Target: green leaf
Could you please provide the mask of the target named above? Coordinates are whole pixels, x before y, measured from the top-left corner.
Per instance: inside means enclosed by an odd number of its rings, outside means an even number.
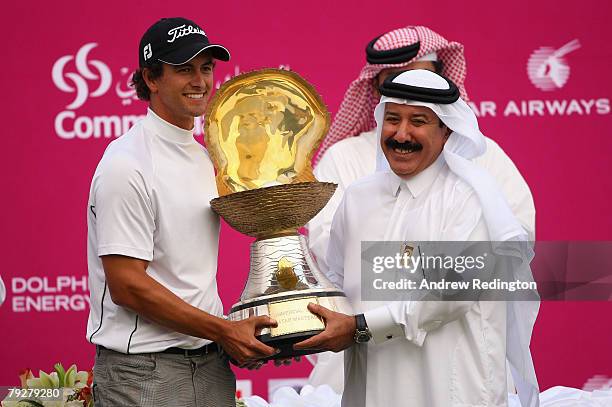
[[[54,368],[58,375],[59,383],[59,388],[60,388],[64,387],[65,381],[65,377],[66,373],[61,363],[56,363],[58,364],[55,364]]]
[[[40,378],[30,378],[32,379],[27,379],[27,387],[25,388],[41,388],[42,386]]]
[[[72,364],[70,367],[66,372],[65,376],[65,380],[64,387],[71,388],[73,388],[75,384],[77,370],[76,365]]]
[[[88,376],[89,378],[88,372],[84,371],[80,371],[76,373],[75,385],[77,385],[86,386],[87,384]]]
[[[41,388],[54,388],[53,381],[52,377],[43,371],[39,371],[39,375]]]

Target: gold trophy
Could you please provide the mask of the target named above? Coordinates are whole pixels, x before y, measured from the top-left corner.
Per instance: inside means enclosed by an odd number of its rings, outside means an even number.
[[[208,108],[205,124],[206,144],[217,172],[216,181],[220,197],[211,201],[212,209],[232,227],[242,233],[256,238],[250,248],[250,272],[239,302],[233,305],[229,316],[230,320],[242,320],[252,316],[268,315],[278,322],[277,328],[265,328],[258,337],[263,342],[282,351],[269,359],[284,358],[318,352],[313,350],[296,351],[292,345],[324,330],[324,323],[307,309],[307,303],[313,302],[335,311],[352,314],[351,307],[344,293],[333,285],[318,268],[308,249],[306,238],[297,232],[324,207],[335,191],[336,184],[317,182],[312,172],[311,159],[329,126],[329,114],[320,97],[310,84],[294,72],[276,69],[265,69],[240,75],[228,81],[217,91]]]

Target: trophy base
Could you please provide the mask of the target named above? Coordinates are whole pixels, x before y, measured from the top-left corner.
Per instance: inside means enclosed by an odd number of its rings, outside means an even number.
[[[303,356],[321,352],[321,350],[310,349],[298,350],[293,348],[294,344],[305,340],[323,331],[321,330],[314,330],[312,331],[300,332],[286,335],[276,338],[269,335],[263,335],[256,337],[263,343],[280,351],[279,353],[267,358],[261,360],[264,361],[293,358],[297,356]]]
[[[294,350],[292,345],[309,338],[323,331],[325,327],[323,321],[308,310],[307,306],[309,302],[317,303],[322,306],[336,312],[352,315],[352,309],[348,300],[343,292],[332,289],[307,289],[260,297],[249,301],[239,302],[232,307],[229,317],[230,320],[243,320],[253,316],[259,316],[266,315],[278,321],[278,326],[274,328],[264,328],[257,338],[269,346],[279,349],[281,352],[264,360],[288,358],[322,352],[323,350],[310,349],[306,350]]]

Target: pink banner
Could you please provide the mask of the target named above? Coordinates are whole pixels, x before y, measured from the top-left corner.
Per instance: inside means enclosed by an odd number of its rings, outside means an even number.
[[[0,271],[9,295],[0,309],[2,332],[0,385],[18,385],[18,371],[26,367],[48,371],[57,361],[84,369],[93,366],[93,347],[84,338],[88,306],[86,254],[86,205],[91,176],[106,146],[145,113],[146,105],[137,99],[127,83],[138,62],[137,46],[141,35],[157,18],[181,15],[199,22],[210,37],[231,49],[232,61],[217,64],[216,82],[220,83],[234,74],[264,67],[285,67],[299,72],[318,89],[333,115],[348,85],[363,66],[365,45],[376,35],[407,24],[426,25],[465,46],[468,65],[467,88],[484,134],[496,140],[515,161],[533,191],[537,212],[537,237],[543,240],[612,240],[612,218],[609,211],[612,194],[611,119],[612,76],[604,72],[612,63],[610,4],[600,0],[581,5],[520,0],[502,3],[478,0],[465,7],[463,2],[439,1],[430,3],[343,1],[278,2],[207,2],[184,0],[178,8],[144,2],[117,2],[86,3],[73,1],[57,3],[13,2],[4,6],[8,24],[2,35],[8,55],[4,62],[2,107],[6,150],[0,165],[3,192],[2,213],[4,260]],[[612,302],[572,303],[543,303],[533,336],[532,349],[541,389],[560,384],[580,388],[596,374],[612,376]],[[218,275],[220,291],[226,309],[237,300],[248,272],[248,247],[251,240],[224,226],[222,231]],[[306,377],[312,367],[306,362],[283,368],[266,367],[256,372],[236,369],[238,378],[252,380],[252,393],[266,396],[273,379]],[[544,68],[544,76],[533,74]]]

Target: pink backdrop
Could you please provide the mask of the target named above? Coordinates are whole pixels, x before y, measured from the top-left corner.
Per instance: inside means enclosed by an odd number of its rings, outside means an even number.
[[[121,123],[145,112],[146,104],[132,99],[125,81],[137,63],[137,45],[142,32],[159,17],[181,15],[198,21],[214,41],[219,41],[232,51],[232,62],[218,64],[216,80],[239,71],[285,65],[305,76],[319,91],[334,114],[349,82],[355,78],[363,64],[365,44],[378,33],[409,24],[427,25],[466,46],[468,66],[467,89],[480,114],[482,131],[499,142],[522,172],[532,189],[537,209],[537,232],[539,240],[612,240],[612,218],[609,213],[612,186],[610,154],[612,150],[610,100],[612,96],[612,78],[606,70],[612,64],[611,7],[605,0],[590,1],[580,7],[568,3],[519,0],[510,2],[474,1],[467,7],[461,2],[441,0],[430,3],[398,1],[221,2],[181,1],[177,7],[161,6],[142,1],[85,3],[73,1],[57,3],[10,2],[4,6],[8,24],[3,33],[5,56],[2,79],[5,96],[2,101],[5,148],[0,165],[2,177],[2,244],[4,255],[0,272],[8,290],[8,298],[1,308],[0,385],[16,385],[19,368],[50,369],[56,361],[88,368],[93,364],[93,348],[85,339],[87,312],[83,279],[86,274],[86,204],[90,180],[98,160],[113,135],[121,133]],[[531,345],[542,390],[554,385],[580,387],[595,374],[612,375],[612,302],[552,303],[543,303]],[[222,231],[219,267],[220,292],[227,309],[239,296],[248,268],[248,239],[225,226]],[[306,362],[287,368],[266,367],[255,373],[237,369],[237,378],[252,379],[254,393],[267,396],[268,379],[307,376],[311,366]],[[526,63],[538,55],[550,56],[570,70],[560,68],[538,83],[530,82]],[[569,52],[561,57],[553,52],[574,40]]]

